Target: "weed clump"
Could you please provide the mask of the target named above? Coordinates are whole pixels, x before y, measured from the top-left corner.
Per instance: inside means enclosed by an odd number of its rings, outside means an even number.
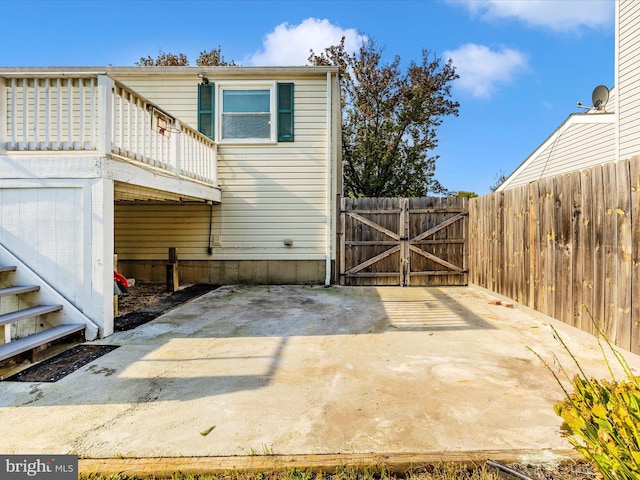
[[[538,353],[530,349],[545,365],[551,371],[567,397],[555,405],[553,411],[563,419],[561,434],[595,467],[605,480],[637,480],[640,476],[640,378],[634,375],[625,359],[612,345],[600,326],[594,320],[594,328],[604,360],[611,376],[611,380],[598,380],[588,377],[575,357],[555,329],[551,327],[556,337],[576,364],[579,373],[570,378],[565,369],[560,365],[560,371],[571,384],[573,389],[571,393],[565,388],[558,375]],[[623,380],[616,380],[603,341],[607,346],[615,360],[622,368],[624,375]],[[553,356],[559,365],[558,358]]]

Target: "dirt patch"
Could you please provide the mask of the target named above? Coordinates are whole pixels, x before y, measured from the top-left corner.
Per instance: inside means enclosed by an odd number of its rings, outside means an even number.
[[[34,365],[6,379],[5,381],[28,382],[55,382],[94,360],[119,347],[116,346],[105,345],[78,345],[44,361]]]
[[[184,303],[220,287],[220,285],[204,284],[195,284],[172,293],[166,293],[164,285],[150,284],[140,284],[129,289],[129,293],[120,297],[119,302],[119,312],[124,313],[114,319],[114,328],[116,332],[129,330],[146,323],[156,318],[166,312]]]
[[[584,462],[568,463],[555,466],[551,465],[530,465],[516,464],[508,465],[508,467],[517,472],[525,475],[534,480],[593,480],[599,477],[591,464]],[[507,478],[515,478],[515,476],[507,474]]]
[[[123,316],[133,311],[138,310],[144,307],[157,302],[171,295],[171,292],[167,292],[165,284],[145,283],[137,283],[133,286],[128,288],[128,292],[123,294],[118,297],[118,316]]]

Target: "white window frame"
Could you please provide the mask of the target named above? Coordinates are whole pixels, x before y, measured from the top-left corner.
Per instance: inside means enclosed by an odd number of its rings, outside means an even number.
[[[215,121],[216,127],[216,136],[219,144],[268,144],[277,143],[277,81],[268,82],[260,81],[220,81],[216,83],[216,103]],[[239,138],[227,139],[223,139],[223,94],[224,90],[269,90],[270,94],[270,138],[249,138],[237,139]]]

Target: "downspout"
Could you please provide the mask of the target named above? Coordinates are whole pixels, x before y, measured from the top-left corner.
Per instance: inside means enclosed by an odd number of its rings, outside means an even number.
[[[325,286],[329,286],[331,278],[331,213],[332,197],[331,193],[332,179],[331,175],[332,167],[331,163],[332,155],[332,103],[331,72],[327,72],[327,130],[326,137],[327,141],[326,148],[326,228],[325,251],[326,256],[325,269]]]

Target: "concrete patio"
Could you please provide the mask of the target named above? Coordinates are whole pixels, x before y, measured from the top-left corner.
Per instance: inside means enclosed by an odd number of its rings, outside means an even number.
[[[523,461],[554,461],[568,454],[570,446],[559,434],[560,419],[553,413],[553,404],[564,395],[552,375],[526,347],[530,347],[551,361],[554,352],[571,372],[574,367],[547,325],[554,323],[587,372],[596,377],[608,376],[594,337],[522,309],[489,304],[496,297],[478,289],[462,287],[438,288],[267,286],[222,287],[180,307],[143,326],[94,342],[121,346],[55,383],[0,382],[0,432],[3,453],[75,453],[89,458],[225,457],[265,455],[408,454],[503,452]],[[640,366],[639,356],[627,355],[633,368]]]

